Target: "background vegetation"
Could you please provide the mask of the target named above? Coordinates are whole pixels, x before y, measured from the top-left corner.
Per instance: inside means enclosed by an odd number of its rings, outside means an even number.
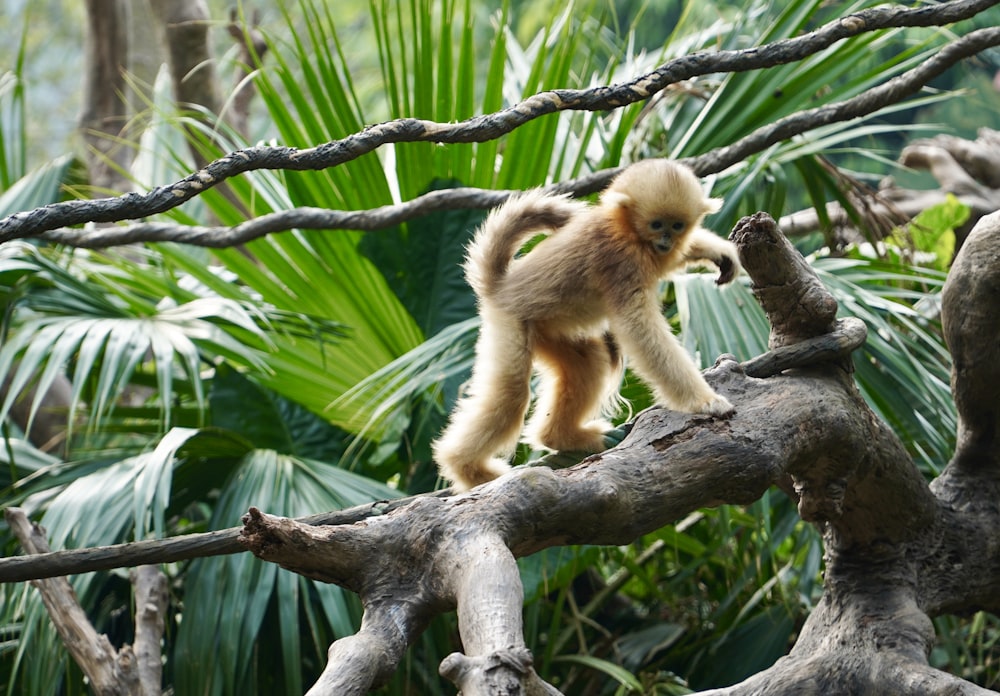
[[[434,488],[438,483],[428,450],[468,370],[476,326],[473,300],[457,266],[480,212],[438,213],[385,232],[293,232],[260,239],[238,249],[208,251],[169,243],[98,252],[21,243],[0,246],[0,375],[12,382],[0,415],[30,386],[42,395],[61,373],[70,377],[70,432],[43,452],[5,418],[0,463],[0,501],[26,507],[48,530],[53,548],[91,546],[234,526],[249,505],[291,517]],[[259,92],[252,139],[304,147],[343,137],[371,123],[406,115],[448,122],[501,108],[543,89],[608,83],[641,73],[671,57],[707,47],[741,47],[798,34],[847,10],[817,0],[720,2],[581,3],[543,11],[538,3],[405,2],[334,3],[280,3],[261,23],[271,50],[254,80]],[[785,497],[776,491],[749,507],[708,509],[624,548],[557,548],[523,560],[528,636],[540,674],[569,694],[672,693],[734,682],[771,664],[786,650],[821,589],[822,545]],[[927,58],[946,37],[937,29],[910,29],[862,36],[798,64],[753,73],[714,76],[669,90],[663,97],[608,113],[566,113],[534,121],[497,143],[443,146],[400,144],[326,172],[254,172],[232,183],[238,202],[251,216],[301,205],[365,210],[451,185],[523,189],[648,156],[698,155],[802,108],[847,98]],[[179,693],[301,693],[319,671],[332,638],[354,632],[361,613],[355,596],[277,569],[246,554],[170,565],[172,623],[167,630],[165,680]],[[856,248],[830,248],[822,235],[799,242],[847,313],[868,322],[870,340],[856,362],[858,384],[873,407],[901,436],[928,477],[943,467],[954,446],[955,416],[948,391],[948,363],[933,310],[948,258],[938,245],[962,214],[942,211],[923,266],[903,264],[898,253],[875,259]],[[904,138],[998,123],[989,56],[948,74],[937,88],[864,120],[827,127],[773,147],[718,175],[711,185],[728,203],[708,225],[722,233],[749,211],[782,213],[843,196],[823,163],[831,161],[865,178],[895,172],[892,162]],[[59,125],[72,120],[38,81],[76,84],[62,50],[76,45],[71,13],[49,27],[49,3],[7,4],[6,27],[24,27],[0,82],[0,216],[89,191]],[[81,676],[67,657],[30,585],[0,587],[0,676],[7,693],[85,693]],[[749,358],[765,349],[767,325],[744,285],[717,292],[705,276],[692,273],[665,289],[665,304],[685,343],[707,365],[722,351]],[[248,144],[174,107],[167,78],[153,74],[131,144],[137,154],[129,174],[140,188],[176,180],[194,168],[186,137],[211,156]],[[942,621],[934,662],[989,687],[1000,683],[997,617],[980,614],[968,622]],[[123,573],[100,573],[72,578],[83,604],[116,645],[130,640],[130,590]],[[451,620],[432,625],[385,693],[447,694],[435,665],[457,645]],[[244,214],[216,190],[163,217],[181,224],[239,221]],[[650,403],[640,385],[628,378],[624,387],[635,411]],[[4,531],[4,554],[17,551]]]

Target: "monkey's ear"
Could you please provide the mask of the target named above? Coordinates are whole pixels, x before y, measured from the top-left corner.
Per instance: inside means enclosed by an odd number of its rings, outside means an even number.
[[[601,202],[605,205],[616,207],[628,208],[633,204],[633,199],[627,194],[623,192],[609,189],[604,191],[601,195]]]
[[[719,198],[709,198],[705,200],[705,205],[706,213],[709,214],[718,212],[721,208],[723,204],[723,199]]]

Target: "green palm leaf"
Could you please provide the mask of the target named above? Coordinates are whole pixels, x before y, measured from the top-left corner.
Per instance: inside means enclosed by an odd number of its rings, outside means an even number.
[[[215,359],[222,358],[266,372],[260,349],[267,345],[267,338],[260,328],[256,310],[232,300],[215,297],[196,298],[182,304],[159,306],[152,297],[140,297],[96,272],[102,267],[98,262],[84,267],[85,277],[79,277],[33,247],[24,246],[24,255],[0,259],[0,273],[20,274],[15,319],[24,316],[0,350],[0,378],[9,376],[12,383],[0,410],[2,420],[24,388],[34,384],[37,396],[31,406],[32,419],[53,381],[69,367],[72,383],[70,418],[84,401],[89,403],[94,419],[92,428],[109,415],[139,369],[151,364],[164,422],[170,422],[176,374],[182,375],[191,387],[191,395],[200,410],[204,404],[201,370]],[[114,266],[104,266],[103,270],[111,272]]]
[[[296,576],[246,554],[195,561],[187,573],[183,615],[193,618],[181,622],[174,658],[177,690],[187,693],[245,693],[251,691],[278,693],[302,693],[302,664],[323,665],[328,644],[301,640],[311,635],[300,622],[308,602],[319,600],[324,615],[313,614],[312,620],[324,624],[318,635],[342,636],[353,632],[361,611],[355,596],[337,587]],[[216,504],[210,527],[229,527],[253,505],[277,515],[298,516],[321,510],[332,510],[397,496],[397,492],[330,464],[281,454],[271,450],[251,450],[237,463]],[[282,637],[280,654],[270,655],[255,649],[256,643],[277,630]],[[266,619],[270,610],[277,612],[271,620]]]
[[[166,526],[165,512],[170,503],[172,470],[176,463],[175,454],[197,431],[178,428],[168,433],[154,451],[95,468],[91,464],[69,467],[57,467],[53,462],[47,467],[52,479],[35,493],[25,498],[21,504],[33,516],[44,509],[40,522],[47,531],[50,545],[54,549],[77,548],[108,545],[123,541],[162,536]],[[1,614],[6,625],[13,621],[23,623],[23,629],[14,659],[14,670],[24,669],[21,678],[34,694],[57,692],[65,660],[28,659],[43,654],[65,656],[64,650],[39,596],[28,583],[3,589]],[[108,575],[91,573],[72,577],[71,582],[84,607],[96,602],[99,596],[108,592]]]

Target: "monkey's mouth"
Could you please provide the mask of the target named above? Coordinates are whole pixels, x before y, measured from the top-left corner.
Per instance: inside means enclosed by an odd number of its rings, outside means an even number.
[[[656,250],[661,253],[667,253],[673,248],[674,244],[672,237],[664,236],[653,240],[653,245]]]

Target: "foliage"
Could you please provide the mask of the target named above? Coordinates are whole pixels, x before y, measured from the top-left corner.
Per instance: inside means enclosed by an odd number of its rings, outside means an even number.
[[[946,273],[955,252],[955,230],[968,220],[971,210],[959,201],[954,195],[949,193],[943,203],[930,207],[919,214],[903,229],[896,229],[886,240],[886,254],[892,259],[920,264]]]
[[[69,377],[74,435],[65,459],[42,454],[8,423],[0,475],[4,501],[24,505],[46,526],[56,549],[232,527],[250,504],[277,514],[299,515],[435,487],[429,446],[468,371],[477,323],[457,262],[481,213],[438,213],[384,232],[294,231],[218,252],[162,243],[116,255],[27,245],[5,247],[0,262],[0,293],[6,311],[0,369],[18,388]],[[254,75],[270,141],[295,146],[321,144],[390,117],[415,116],[445,122],[500,109],[540,90],[603,84],[641,73],[668,58],[711,46],[734,47],[795,35],[844,10],[817,0],[748,3],[741,13],[689,1],[666,42],[637,50],[632,30],[650,25],[586,2],[530,15],[538,30],[508,2],[489,17],[474,3],[374,0],[348,24],[331,3],[311,0],[281,7],[284,28],[268,27],[268,63]],[[822,549],[814,529],[800,521],[791,502],[775,491],[747,509],[709,509],[625,547],[552,549],[520,561],[528,599],[524,622],[542,675],[572,693],[683,693],[687,687],[731,683],[774,662],[818,597]],[[230,183],[231,198],[216,190],[165,218],[189,225],[303,206],[367,209],[454,184],[524,189],[648,155],[704,153],[802,108],[849,97],[925,59],[941,41],[931,29],[865,34],[800,63],[766,71],[705,77],[653,100],[607,113],[564,113],[532,122],[499,142],[440,147],[427,143],[399,144],[325,172],[255,172]],[[277,570],[244,554],[169,566],[174,621],[167,634],[166,680],[180,693],[300,693],[322,666],[329,641],[355,631],[361,612],[354,595]],[[930,474],[940,469],[954,447],[955,416],[948,392],[948,361],[932,311],[944,274],[895,259],[831,258],[817,252],[811,259],[843,311],[867,321],[870,342],[856,360],[858,387]],[[839,124],[781,143],[720,174],[713,183],[728,205],[709,225],[721,231],[749,210],[772,211],[841,196],[819,160],[837,153],[869,154],[857,144],[901,128],[883,121],[948,98],[935,95],[911,100],[864,121]],[[725,351],[745,360],[765,350],[768,326],[745,283],[718,292],[704,273],[681,276],[664,294],[686,347],[706,364]],[[33,592],[26,586],[0,588],[1,668],[9,692],[78,693],[82,688]],[[188,142],[209,157],[246,144],[222,125],[208,127],[202,113],[176,113],[162,74],[151,94],[132,172],[139,186],[157,185],[191,171]],[[77,183],[68,157],[27,173],[21,157],[4,156],[0,213],[36,207]],[[431,625],[384,693],[446,693],[433,667],[455,647],[452,620]],[[128,588],[121,576],[106,572],[73,579],[81,600],[115,643],[130,641]],[[972,649],[995,650],[996,621],[987,617],[967,627],[969,639],[943,637],[935,658],[957,669],[975,664]],[[19,113],[23,97],[16,74],[0,82],[0,115]],[[2,118],[0,154],[24,144],[24,120]],[[643,388],[631,378],[624,389],[636,409],[649,403]],[[943,233],[916,244],[935,249]],[[951,219],[926,225],[944,231]]]

